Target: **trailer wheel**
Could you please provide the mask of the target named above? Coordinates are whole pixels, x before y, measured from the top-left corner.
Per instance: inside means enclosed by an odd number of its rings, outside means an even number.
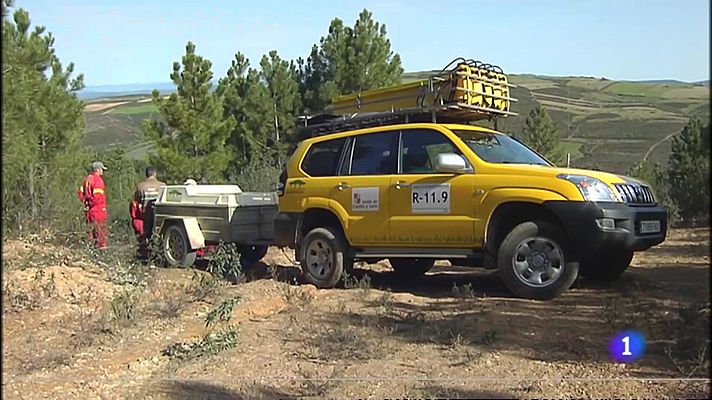
[[[180,225],[173,224],[168,226],[163,234],[163,249],[164,257],[170,267],[182,267],[184,268],[191,267],[194,263],[197,257],[196,251],[191,251],[187,236],[184,230]]]
[[[249,268],[262,259],[266,254],[268,250],[268,246],[264,245],[238,245],[237,250],[240,255],[240,263],[243,268]]]

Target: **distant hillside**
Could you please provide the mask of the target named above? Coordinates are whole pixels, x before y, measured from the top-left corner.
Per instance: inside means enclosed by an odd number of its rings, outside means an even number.
[[[170,94],[176,90],[174,82],[159,82],[157,83],[144,83],[113,85],[98,85],[88,86],[78,93],[78,97],[83,100],[95,100],[120,96],[150,95],[154,89],[158,89],[162,94]],[[216,80],[213,85],[218,85]]]
[[[631,81],[628,82],[632,82],[638,83],[655,84],[688,84],[693,83],[691,84],[695,84],[698,82],[685,82],[677,80],[665,79],[661,80],[651,80]]]
[[[512,90],[512,96],[518,100],[511,108],[520,115],[501,120],[498,129],[515,134],[521,133],[527,116],[536,100],[545,107],[557,125],[567,151],[572,154],[572,166],[588,168],[594,167],[622,174],[648,154],[650,160],[666,162],[670,152],[669,138],[683,127],[693,114],[709,121],[709,87],[698,84],[662,82],[643,83],[588,77],[544,77],[532,75],[510,75],[510,82],[518,86]],[[150,102],[150,92],[157,87],[164,96],[172,91],[162,84],[147,84],[144,94],[132,94],[143,89],[136,85],[130,88],[114,87],[110,99],[105,88],[99,92],[104,99],[89,101],[86,108],[86,143],[97,148],[111,148],[123,145],[129,146],[130,154],[136,158],[143,158],[152,145],[143,138],[142,125],[145,118],[158,118],[156,107]],[[428,71],[404,73],[403,81],[410,81],[427,77]]]

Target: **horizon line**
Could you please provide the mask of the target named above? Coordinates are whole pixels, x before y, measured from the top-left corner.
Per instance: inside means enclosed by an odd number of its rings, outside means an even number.
[[[642,83],[649,82],[664,81],[677,82],[687,84],[710,83],[710,78],[700,80],[688,81],[672,78],[635,79],[616,79],[603,76],[583,75],[552,75],[532,73],[511,73],[507,76],[521,76],[526,75],[539,77],[562,78],[584,78],[603,79],[621,82],[637,82]],[[86,85],[85,88],[79,92],[84,91],[88,88],[97,88],[115,86],[126,86],[139,85],[143,86],[150,85],[158,85],[175,84],[171,81],[164,81],[121,83],[106,83]],[[413,74],[418,73],[431,72],[429,69],[420,71],[404,72],[404,74]],[[215,78],[210,81],[213,83],[217,83],[220,78]]]

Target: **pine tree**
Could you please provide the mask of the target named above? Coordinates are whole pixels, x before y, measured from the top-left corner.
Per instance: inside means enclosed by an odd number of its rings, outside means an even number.
[[[346,47],[339,50],[337,54],[346,54],[346,59],[349,66],[348,73],[341,76],[337,84],[343,93],[347,94],[395,84],[399,82],[403,71],[400,56],[392,52],[385,25],[374,21],[372,13],[365,9],[360,14],[353,29],[346,28]]]
[[[156,151],[148,157],[150,162],[158,167],[168,181],[180,181],[190,178],[211,183],[219,183],[225,181],[225,176],[232,154],[226,143],[236,123],[233,116],[224,117],[222,99],[212,91],[211,62],[195,53],[195,44],[188,42],[181,63],[175,62],[170,77],[178,90],[167,99],[162,98],[156,89],[153,93],[153,102],[157,105],[165,123],[152,120],[144,120],[144,130],[147,137],[155,141]]]
[[[83,103],[77,99],[76,92],[84,87],[82,74],[73,79],[74,67],[71,63],[64,69],[55,52],[53,36],[42,26],[36,26],[32,30],[29,14],[24,9],[15,9],[10,19],[10,10],[13,6],[13,1],[3,0],[2,5],[3,29],[2,42],[2,62],[3,76],[2,89],[3,200],[3,213],[12,221],[41,217],[45,219],[61,214],[60,209],[69,202],[68,196],[73,196],[73,190],[66,187],[74,187],[66,170],[57,169],[58,164],[70,168],[64,161],[76,154],[84,133]],[[63,200],[51,198],[53,187],[62,183],[65,196]]]
[[[289,147],[295,143],[295,128],[298,111],[302,109],[294,64],[281,59],[275,50],[262,57],[259,70],[249,67],[249,61],[242,53],[237,53],[225,77],[220,80],[217,93],[224,98],[224,112],[226,116],[233,116],[237,122],[235,128],[231,134],[230,143],[237,155],[231,167],[232,175],[243,180],[245,170],[260,170],[266,168],[279,167],[284,160]]]
[[[390,41],[387,37],[386,26],[373,20],[373,14],[364,8],[353,28],[346,27],[340,19],[335,19],[331,22],[328,35],[320,39],[320,46],[313,46],[308,60],[298,59],[300,89],[305,109],[309,112],[318,112],[328,104],[335,95],[349,94],[395,84],[399,82],[403,72],[400,56],[392,52]]]
[[[269,152],[269,146],[267,142],[270,135],[275,135],[274,122],[269,116],[273,114],[273,108],[270,93],[261,80],[260,72],[250,67],[249,60],[241,53],[237,53],[225,77],[220,79],[216,93],[223,98],[224,104],[223,112],[225,116],[234,118],[236,123],[230,134],[229,143],[233,150],[235,155],[230,167],[230,174],[233,180],[255,158],[259,155]]]
[[[709,200],[710,190],[709,173],[710,151],[708,146],[709,140],[709,125],[703,128],[701,120],[693,117],[678,136],[673,137],[672,144],[672,152],[669,160],[667,172],[669,180],[671,197],[678,207],[681,218],[687,221],[693,221],[697,219],[706,219],[709,215]]]
[[[552,162],[557,165],[563,162],[564,157],[560,147],[560,141],[555,123],[551,119],[545,109],[537,102],[534,107],[530,112],[526,120],[526,125],[523,131],[523,140],[526,144]]]
[[[297,61],[299,90],[302,100],[303,112],[317,112],[323,109],[326,104],[339,92],[334,82],[329,80],[329,70],[326,63],[326,58],[319,46],[315,44],[312,48],[309,57],[305,60],[300,57]]]
[[[271,138],[270,148],[275,152],[277,166],[281,165],[289,148],[296,144],[295,133],[297,114],[301,108],[301,99],[299,93],[299,86],[297,82],[296,70],[294,64],[281,59],[275,51],[271,51],[268,56],[264,55],[260,63],[262,77],[268,90],[272,105],[269,115],[269,120],[273,121],[274,129],[274,134]]]

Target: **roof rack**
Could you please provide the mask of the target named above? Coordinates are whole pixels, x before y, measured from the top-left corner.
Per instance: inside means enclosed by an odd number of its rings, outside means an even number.
[[[321,115],[299,117],[305,122],[298,132],[299,140],[327,134],[362,128],[402,123],[423,122],[456,123],[467,123],[479,120],[488,120],[496,122],[497,118],[518,115],[509,110],[511,103],[518,101],[509,96],[510,88],[517,87],[507,82],[507,78],[500,67],[469,59],[457,58],[451,62],[442,70],[434,73],[426,79],[422,79],[414,82],[342,96],[335,98]]]

